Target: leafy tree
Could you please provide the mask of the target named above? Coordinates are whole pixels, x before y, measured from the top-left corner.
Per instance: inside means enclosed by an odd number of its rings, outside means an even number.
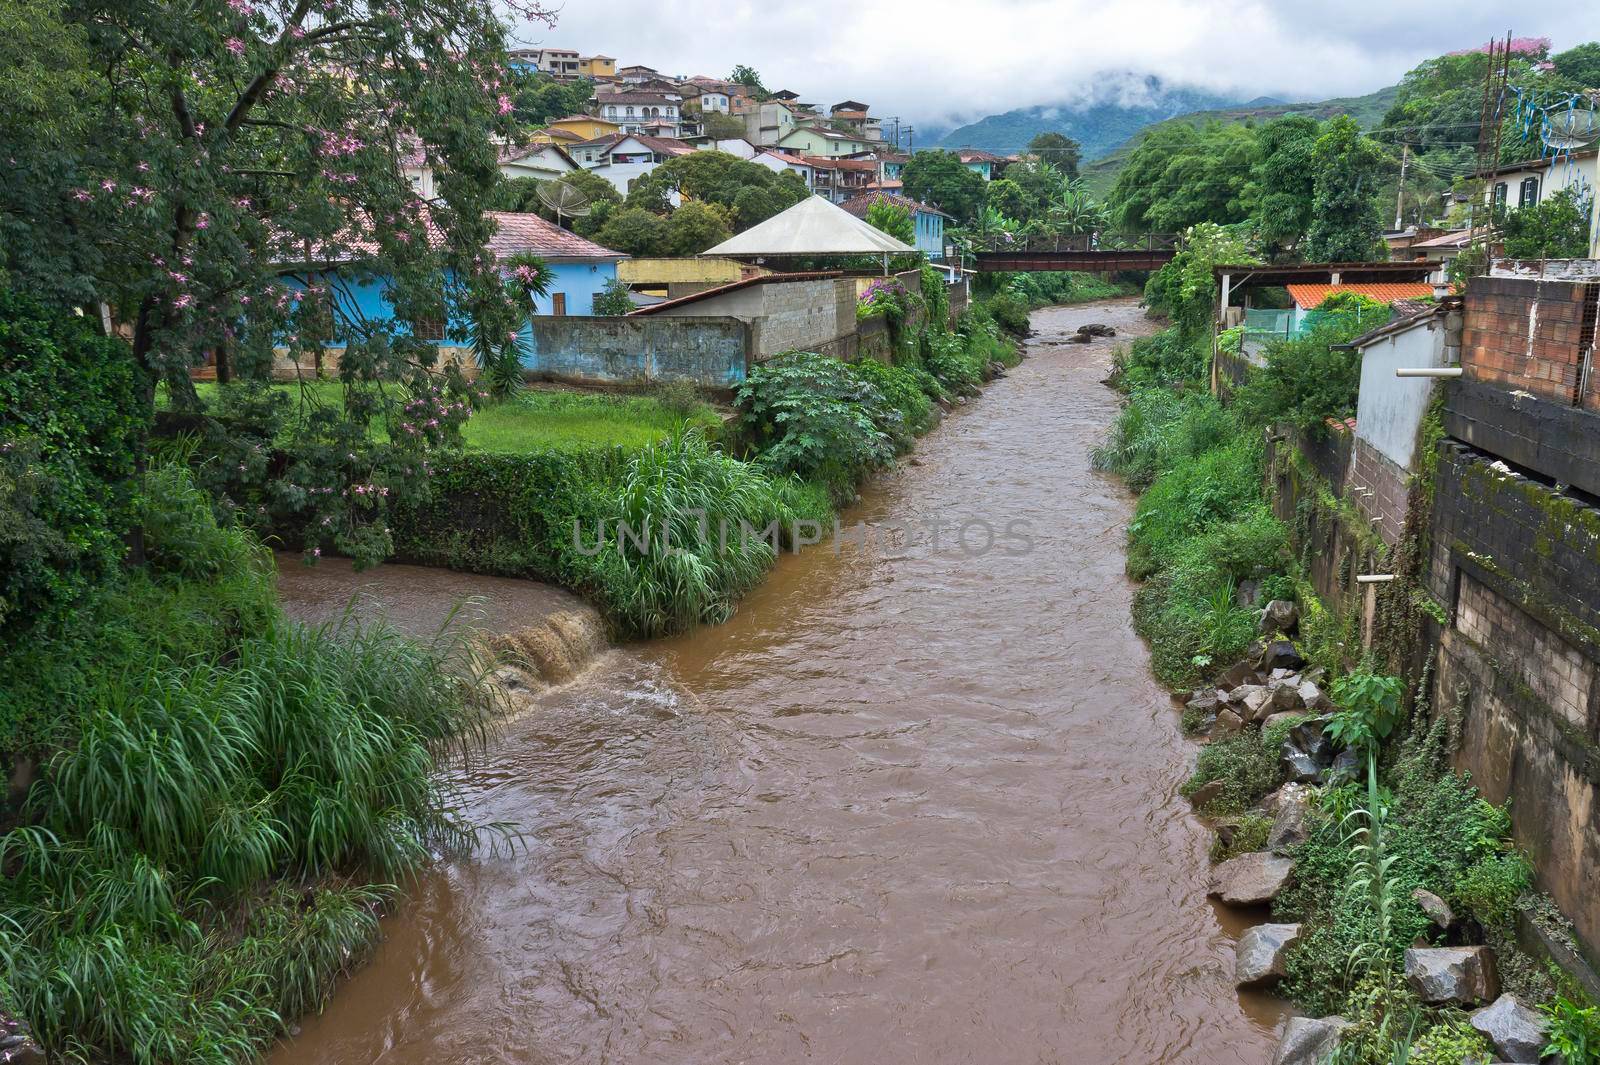
[[[1353,118],[1341,114],[1328,122],[1310,154],[1314,185],[1311,220],[1306,243],[1307,260],[1328,262],[1363,261],[1378,253],[1382,231],[1377,198],[1379,181],[1388,160],[1377,143],[1363,135]]]
[[[619,279],[613,278],[606,285],[601,293],[595,297],[593,309],[594,314],[602,316],[620,316],[628,314],[635,309],[628,286]]]
[[[504,180],[495,188],[488,205],[495,210],[524,213],[537,213],[544,209],[544,205],[538,194],[545,182],[530,176],[523,176]]]
[[[746,64],[740,63],[735,66],[727,79],[751,90],[753,95],[759,100],[765,100],[770,94],[762,82],[760,74],[752,67]]]
[[[1025,218],[1032,214],[1035,205],[1022,186],[1008,177],[987,183],[985,191],[985,204],[1002,214],[1014,218]]]
[[[513,113],[518,122],[531,126],[542,126],[551,121],[570,115],[583,113],[594,93],[594,82],[587,79],[568,82],[560,81],[543,72],[514,72],[512,76],[515,80],[512,93]]]
[[[1575,189],[1567,188],[1537,204],[1514,210],[1505,216],[1502,226],[1505,256],[1518,259],[1581,258],[1588,255],[1590,243],[1591,201],[1579,197]]]
[[[498,178],[496,140],[516,133],[500,6],[488,0],[331,0],[267,6],[248,0],[194,6],[167,0],[81,0],[61,9],[60,46],[81,52],[76,94],[65,98],[71,121],[45,111],[8,115],[1,132],[12,178],[0,191],[4,264],[14,283],[65,304],[104,308],[126,328],[151,408],[156,379],[166,379],[176,405],[198,406],[187,371],[207,350],[219,352],[219,371],[261,378],[280,347],[310,363],[336,331],[342,341],[343,404],[305,420],[281,488],[285,504],[327,517],[339,548],[368,561],[388,551],[385,494],[350,495],[356,485],[394,488],[397,496],[425,483],[416,473],[422,453],[399,440],[407,389],[461,405],[466,383],[438,365],[437,345],[405,328],[407,321],[471,322],[474,334],[506,345],[520,315],[495,262],[483,252],[495,224],[483,213]],[[294,265],[334,258],[360,259],[362,271],[385,278],[393,315],[375,321],[355,315],[318,272],[304,271],[284,283]],[[426,204],[417,199],[402,169],[415,161],[433,167],[438,197]],[[387,443],[373,443],[373,425],[391,421]],[[548,13],[518,2],[520,14],[548,20]]]
[[[1310,117],[1289,115],[1262,125],[1257,137],[1259,157],[1255,172],[1257,198],[1254,212],[1260,236],[1271,254],[1278,255],[1293,249],[1304,237],[1311,223],[1314,186],[1312,156],[1319,133],[1319,123]]]
[[[695,255],[729,238],[732,234],[732,210],[700,200],[686,200],[669,217],[666,232],[667,245],[669,254],[681,256]]]
[[[1058,132],[1046,131],[1035,135],[1028,144],[1026,152],[1050,164],[1070,177],[1076,177],[1081,159],[1081,146],[1077,141]]]
[[[656,213],[637,207],[628,207],[613,212],[593,238],[605,247],[637,257],[650,257],[670,254],[670,242],[667,219]]]
[[[721,151],[698,151],[670,159],[633,182],[626,201],[628,206],[664,213],[670,210],[671,194],[676,191],[682,198],[698,200],[733,209],[737,228],[743,230],[803,200],[808,194],[802,179],[791,171],[776,172],[766,167]]]
[[[1029,158],[1007,166],[1004,180],[1011,182],[1021,188],[1026,199],[1026,207],[1018,216],[1033,219],[1042,213],[1061,185],[1063,178],[1069,176],[1046,160]]]
[[[744,138],[746,134],[746,128],[743,120],[735,116],[718,111],[710,111],[702,115],[702,131],[704,135],[715,140],[728,140]]]
[[[1053,232],[1070,235],[1092,233],[1105,228],[1109,223],[1109,214],[1104,206],[1094,200],[1082,178],[1063,178],[1046,204],[1046,223]]]
[[[960,224],[969,224],[976,220],[985,202],[985,183],[983,177],[962,163],[956,153],[940,150],[927,150],[914,153],[902,168],[901,176],[905,193],[910,198],[935,205],[953,217]]]
[[[1247,193],[1256,156],[1255,130],[1242,125],[1214,123],[1200,129],[1179,123],[1155,128],[1135,147],[1107,198],[1109,208],[1122,226],[1133,231],[1175,232],[1202,222],[1225,224],[1241,221],[1248,216]]]
[[[904,207],[880,198],[869,204],[865,219],[873,227],[909,245],[915,245],[915,234],[913,218]]]
[[[1600,42],[1588,42],[1553,56],[1551,60],[1556,73],[1586,88],[1600,88]]]
[[[1145,297],[1152,309],[1170,316],[1178,330],[1180,340],[1187,348],[1203,342],[1209,346],[1216,294],[1213,267],[1217,265],[1246,265],[1258,263],[1259,259],[1241,234],[1234,230],[1211,223],[1202,223],[1193,227],[1185,236],[1173,260],[1156,272],[1146,284]]]

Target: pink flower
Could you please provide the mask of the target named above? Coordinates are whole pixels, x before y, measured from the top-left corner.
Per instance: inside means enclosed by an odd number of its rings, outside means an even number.
[[[497,113],[500,115],[507,115],[511,113],[513,109],[512,101],[509,96],[502,94],[497,98]]]
[[[196,222],[196,228],[202,230],[209,228],[209,216],[205,213],[201,213]]]
[[[246,49],[245,43],[240,39],[236,37],[230,37],[226,42],[226,48],[232,53],[236,55],[243,55]]]

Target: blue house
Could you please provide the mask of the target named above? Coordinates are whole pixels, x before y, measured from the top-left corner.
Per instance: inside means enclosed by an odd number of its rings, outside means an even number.
[[[592,316],[595,299],[616,276],[616,265],[625,255],[600,246],[532,213],[486,212],[499,226],[487,245],[498,261],[525,254],[539,257],[549,267],[551,278],[546,295],[534,299],[529,309],[530,316]],[[348,242],[349,252],[341,252],[337,262],[286,272],[284,281],[291,289],[303,291],[310,285],[326,291],[334,314],[335,338],[327,347],[342,351],[345,337],[362,322],[385,322],[396,317],[388,296],[392,284],[386,275],[362,264],[362,254],[375,254],[376,246],[360,239]],[[440,343],[442,349],[456,349],[453,354],[464,357],[466,345],[458,339],[470,323],[453,312],[449,322],[404,322],[397,328]]]
[[[881,202],[903,208],[912,218],[914,230],[913,245],[930,260],[942,260],[944,253],[944,223],[950,216],[932,206],[897,194],[876,191],[861,194],[840,205],[846,211],[857,217],[865,219],[869,208],[875,203]]]

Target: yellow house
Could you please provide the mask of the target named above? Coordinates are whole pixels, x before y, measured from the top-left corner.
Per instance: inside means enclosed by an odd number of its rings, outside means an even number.
[[[616,58],[602,55],[579,56],[579,73],[581,77],[614,77],[616,73]]]
[[[620,132],[622,127],[617,123],[593,116],[579,114],[556,119],[547,124],[547,129],[556,132],[576,134],[580,141],[589,141]]]

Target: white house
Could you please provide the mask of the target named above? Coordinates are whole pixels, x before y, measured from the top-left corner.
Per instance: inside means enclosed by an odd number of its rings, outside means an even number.
[[[1513,209],[1540,203],[1569,188],[1577,188],[1580,199],[1589,199],[1600,184],[1597,180],[1597,162],[1600,158],[1600,149],[1589,150],[1553,160],[1546,159],[1525,161],[1479,174],[1484,179],[1492,179],[1488,193],[1494,203]]]
[[[624,92],[603,95],[595,98],[600,117],[618,124],[625,133],[645,133],[647,126],[652,127],[650,131],[655,136],[669,135],[676,138],[681,132],[682,116],[680,95],[666,93]]]
[[[581,168],[570,154],[559,145],[547,143],[541,143],[506,151],[499,161],[499,171],[508,178],[532,177],[542,180],[553,180]]]
[[[633,181],[670,158],[691,153],[694,149],[684,142],[641,135],[620,135],[577,146],[575,151],[584,166],[610,182],[623,196],[627,194]]]
[[[816,168],[801,157],[773,149],[766,149],[756,153],[750,160],[776,172],[791,171],[800,175],[804,181],[808,190],[815,191],[816,179]]]

